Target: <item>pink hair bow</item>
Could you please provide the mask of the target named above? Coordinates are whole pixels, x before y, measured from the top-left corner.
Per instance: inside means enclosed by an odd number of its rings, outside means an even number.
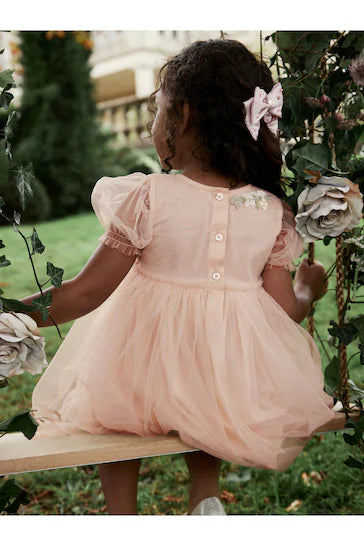
[[[278,117],[282,117],[283,91],[280,81],[273,86],[271,91],[267,94],[265,90],[257,86],[255,87],[254,96],[246,101],[244,103],[246,113],[245,120],[246,125],[255,141],[257,140],[260,127],[260,121],[262,117],[269,128],[274,134],[278,134]]]

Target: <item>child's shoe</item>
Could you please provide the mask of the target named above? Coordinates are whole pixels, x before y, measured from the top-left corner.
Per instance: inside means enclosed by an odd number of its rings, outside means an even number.
[[[212,496],[213,497],[208,497],[202,500],[194,509],[190,515],[227,515],[224,509],[223,505],[218,497]]]

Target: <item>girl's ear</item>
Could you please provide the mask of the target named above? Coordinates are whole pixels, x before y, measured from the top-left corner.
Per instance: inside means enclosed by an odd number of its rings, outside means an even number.
[[[189,104],[186,102],[183,103],[182,116],[182,120],[178,130],[179,135],[182,135],[189,125],[191,117],[191,110]]]

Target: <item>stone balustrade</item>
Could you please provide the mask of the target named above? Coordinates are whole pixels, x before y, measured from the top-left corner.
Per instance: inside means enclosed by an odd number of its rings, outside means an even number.
[[[134,98],[123,98],[111,100],[103,103],[98,103],[99,120],[104,127],[116,133],[117,135],[116,139],[118,146],[126,146],[147,147],[152,145],[151,139],[145,125],[152,119],[152,114],[148,109],[148,97],[138,99]]]

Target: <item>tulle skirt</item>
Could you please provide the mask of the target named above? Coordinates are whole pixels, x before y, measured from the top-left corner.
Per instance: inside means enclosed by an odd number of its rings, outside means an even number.
[[[310,334],[290,317],[261,285],[245,290],[215,290],[172,283],[156,278],[135,263],[123,281],[101,306],[75,321],[64,340],[35,387],[32,400],[32,414],[39,424],[34,438],[70,434],[82,430],[93,434],[123,432],[147,437],[175,430],[186,444],[228,461],[255,468],[285,470],[299,454],[316,429],[334,417],[333,399],[324,392],[320,353]]]

